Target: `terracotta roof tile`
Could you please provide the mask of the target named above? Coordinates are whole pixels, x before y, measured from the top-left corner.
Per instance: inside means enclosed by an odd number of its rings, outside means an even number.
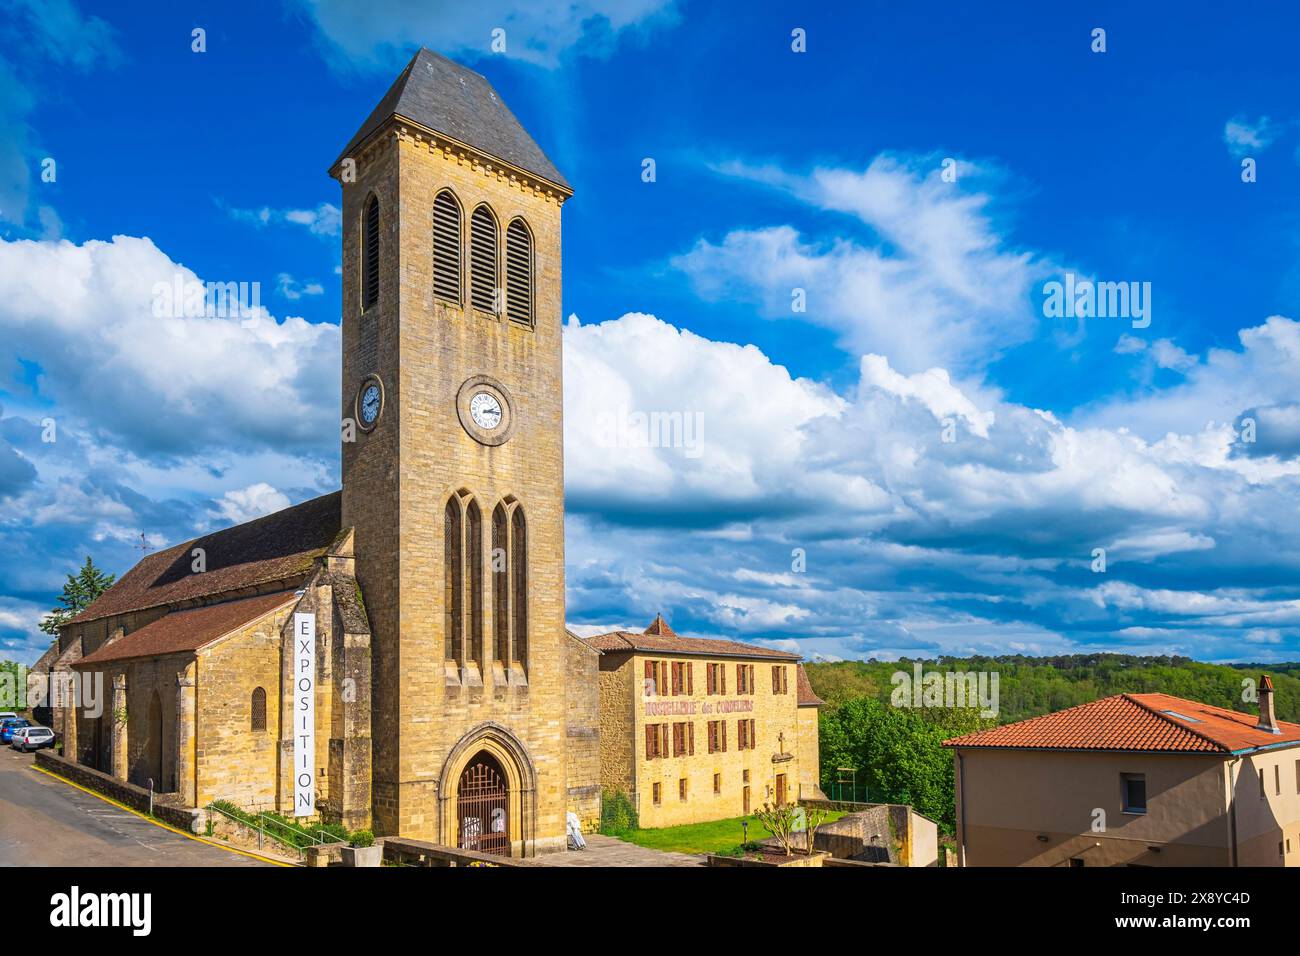
[[[1226,754],[1281,744],[1300,743],[1300,725],[1279,721],[1281,735],[1254,729],[1259,717],[1163,694],[1120,694],[1053,713],[949,739],[944,746],[971,748],[1010,748],[1074,750],[1213,753]]]
[[[103,645],[73,665],[78,667],[128,659],[194,651],[295,600],[295,591],[285,591],[191,609],[171,612],[136,631]]]
[[[666,633],[616,631],[587,638],[586,643],[603,652],[614,652],[623,651],[708,656],[744,657],[749,658],[758,657],[797,661],[800,656],[786,652],[722,639],[687,638],[678,636],[657,616],[651,627],[662,624]]]
[[[813,689],[803,664],[801,662],[797,668],[797,706],[825,706],[825,701],[818,696]]]
[[[146,556],[98,599],[68,623],[73,625],[135,610],[194,601],[237,590],[291,580],[310,572],[314,559],[324,554],[341,530],[341,492],[334,492],[246,523],[227,528]],[[207,570],[199,574],[191,571],[193,548],[204,548]]]

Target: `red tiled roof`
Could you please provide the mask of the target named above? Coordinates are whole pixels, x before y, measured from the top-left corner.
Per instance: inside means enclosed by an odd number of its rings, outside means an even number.
[[[334,492],[280,511],[146,556],[94,602],[68,623],[74,625],[126,612],[196,600],[246,588],[291,580],[310,572],[314,559],[324,554],[339,533],[341,524],[341,492]],[[203,548],[207,570],[201,573],[192,572],[193,548]]]
[[[798,655],[767,648],[720,639],[686,638],[678,636],[658,614],[648,629],[642,633],[616,631],[587,638],[586,643],[603,652],[614,652],[623,651],[688,655],[740,657],[760,657],[787,660],[800,660]]]
[[[826,702],[815,693],[802,663],[797,666],[797,706],[823,706]]]
[[[139,629],[104,645],[77,662],[76,667],[136,658],[195,651],[210,643],[295,600],[295,591],[284,591],[192,609],[171,612]]]
[[[666,637],[678,637],[675,633],[662,617],[661,614],[656,614],[654,621],[645,629],[645,634]]]
[[[1256,729],[1257,716],[1158,693],[1116,695],[1060,711],[946,740],[944,746],[972,748],[1009,748],[1071,750],[1126,751],[1227,754],[1282,744],[1300,743],[1300,725],[1279,721],[1280,735]]]

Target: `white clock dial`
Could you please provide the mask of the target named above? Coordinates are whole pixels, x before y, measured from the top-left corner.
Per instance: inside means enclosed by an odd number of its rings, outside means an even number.
[[[499,425],[502,419],[502,411],[501,404],[495,396],[488,392],[479,392],[470,400],[470,413],[473,420],[479,427],[489,430],[494,429]]]
[[[368,425],[374,423],[379,414],[381,402],[380,388],[377,384],[372,383],[365,388],[362,394],[360,411],[363,422]]]

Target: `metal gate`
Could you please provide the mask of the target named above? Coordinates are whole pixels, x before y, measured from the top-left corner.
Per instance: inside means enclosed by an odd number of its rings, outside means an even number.
[[[508,797],[504,774],[498,762],[487,753],[480,753],[469,764],[462,775],[457,795],[458,835],[457,845],[461,848],[509,856],[511,851],[508,812]]]

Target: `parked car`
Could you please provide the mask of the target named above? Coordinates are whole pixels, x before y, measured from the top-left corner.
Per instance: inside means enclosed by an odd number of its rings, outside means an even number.
[[[16,729],[13,734],[12,747],[24,753],[55,745],[55,734],[50,728],[35,726]]]
[[[13,733],[19,729],[32,726],[31,722],[23,718],[11,718],[0,723],[0,742],[7,744],[12,742]]]
[[[18,719],[18,715],[14,712],[10,711],[0,711],[0,724],[7,720],[14,719]]]

